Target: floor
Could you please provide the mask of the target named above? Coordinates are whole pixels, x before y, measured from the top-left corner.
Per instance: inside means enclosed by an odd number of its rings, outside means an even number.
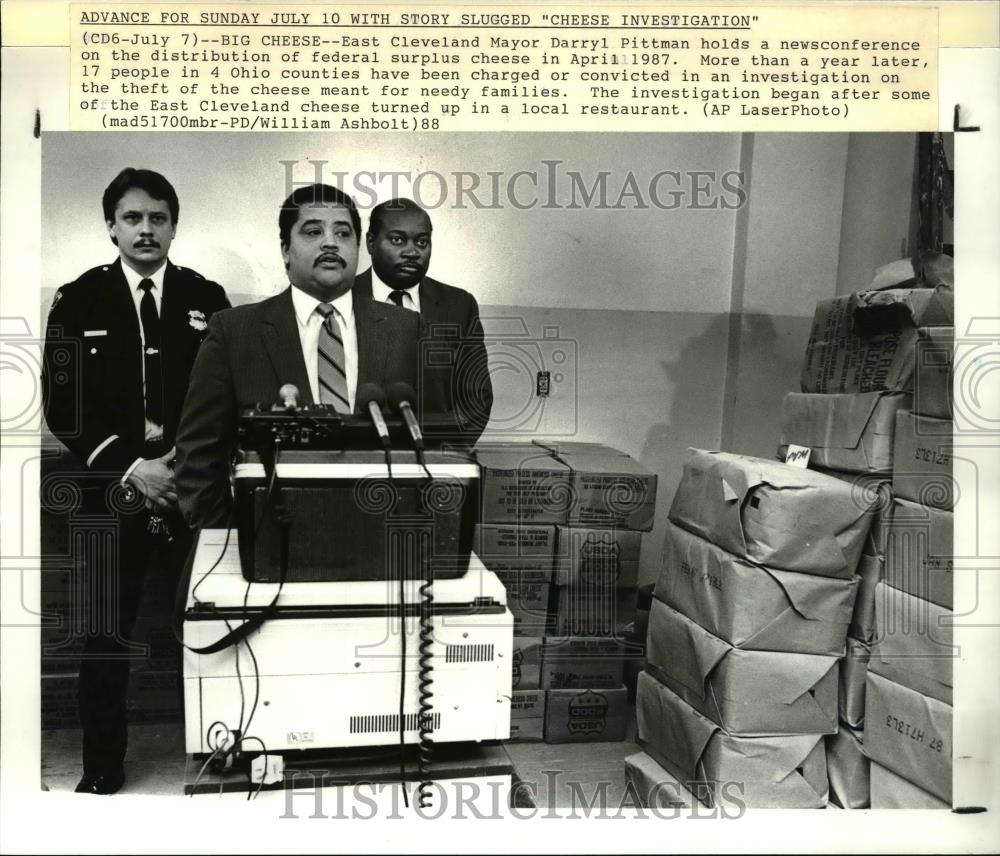
[[[538,808],[571,808],[594,804],[616,810],[625,796],[624,757],[640,750],[631,739],[621,742],[548,745],[544,743],[506,743],[504,747],[518,777]],[[130,746],[126,769],[127,781],[122,793],[156,795],[178,795],[182,793],[185,769],[183,731],[180,723],[159,725],[133,725],[130,729]],[[80,730],[44,730],[41,743],[42,785],[51,791],[72,791],[80,777]]]

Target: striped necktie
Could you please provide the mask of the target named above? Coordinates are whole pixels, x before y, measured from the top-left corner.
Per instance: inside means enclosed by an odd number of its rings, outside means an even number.
[[[332,404],[339,413],[350,413],[345,366],[345,357],[340,328],[333,305],[329,303],[320,303],[314,310],[324,318],[318,341],[318,379],[321,404]]]

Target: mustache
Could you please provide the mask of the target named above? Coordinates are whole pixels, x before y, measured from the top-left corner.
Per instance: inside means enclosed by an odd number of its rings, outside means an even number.
[[[151,239],[147,239],[134,242],[133,246],[138,248],[147,247],[159,248],[160,246],[159,242]]]
[[[328,252],[319,255],[314,262],[314,266],[326,262],[334,261],[346,267],[346,261],[336,253]]]

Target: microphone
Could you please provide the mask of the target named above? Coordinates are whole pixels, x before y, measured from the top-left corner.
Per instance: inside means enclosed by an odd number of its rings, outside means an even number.
[[[289,411],[296,411],[298,408],[298,403],[299,389],[293,384],[284,384],[279,389],[278,393],[284,408]]]
[[[386,401],[386,397],[382,389],[377,384],[369,382],[364,384],[358,389],[356,397],[362,408],[368,412],[384,447],[388,450],[391,446],[389,432],[382,411]]]
[[[419,453],[424,451],[424,443],[421,430],[413,411],[411,402],[416,398],[414,388],[404,381],[395,381],[388,386],[388,396],[392,407],[400,413],[407,427],[413,441],[414,447]]]

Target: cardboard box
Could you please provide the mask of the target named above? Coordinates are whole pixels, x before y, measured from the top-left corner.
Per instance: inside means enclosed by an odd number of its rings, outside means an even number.
[[[556,528],[551,525],[479,524],[475,527],[473,549],[486,567],[503,578],[515,576],[526,581],[551,582],[556,540]]]
[[[894,682],[950,705],[953,701],[953,666],[958,653],[953,645],[952,614],[949,610],[879,582],[876,593],[876,619],[879,632],[871,651],[870,670]]]
[[[634,619],[635,605],[635,590],[604,586],[556,586],[555,599],[555,634],[562,636],[602,636],[623,637],[626,626]]]
[[[868,757],[946,802],[950,802],[952,793],[952,707],[887,679],[870,670],[867,677],[864,751]]]
[[[696,801],[690,790],[681,783],[650,756],[643,751],[628,756],[624,759],[626,779],[629,787],[633,790],[639,806],[643,808],[656,809],[692,808]]]
[[[536,637],[544,636],[553,630],[553,614],[550,607],[551,587],[548,583],[530,582],[512,582],[508,580],[504,583],[507,590],[507,606],[513,616],[513,631],[515,636]]]
[[[515,637],[513,641],[512,664],[512,689],[518,691],[537,690],[540,685],[540,674],[542,637]]]
[[[882,577],[884,570],[884,557],[863,554],[857,567],[858,590],[851,621],[848,630],[848,636],[866,642],[871,642],[875,634],[875,587]]]
[[[641,533],[633,530],[558,526],[557,530],[555,560],[555,584],[562,586],[612,586],[634,589],[637,583]]]
[[[847,483],[814,471],[759,458],[689,448],[683,474],[669,512],[669,520],[734,554],[769,567],[847,579],[854,573],[871,521],[871,509],[875,502],[867,501]]]
[[[634,459],[616,450],[594,444],[561,443],[538,447],[547,449],[554,458],[569,467],[572,499],[566,522],[573,526],[614,527],[648,532],[653,525],[658,477]]]
[[[615,688],[623,684],[623,663],[629,652],[626,646],[608,638],[548,637],[543,642],[540,681],[540,686],[545,689],[582,688]]]
[[[818,467],[855,472],[889,472],[892,468],[893,437],[896,412],[910,407],[911,397],[908,393],[868,393],[833,395],[789,393],[783,399],[780,459],[784,460],[787,443],[811,448],[810,464]]]
[[[521,691],[513,690],[511,697],[511,721],[510,740],[520,742],[539,742],[543,739],[545,700],[545,692],[538,689]]]
[[[736,557],[703,539],[669,523],[661,573],[656,585],[655,597],[721,639],[738,648],[842,656],[844,649],[847,627],[851,619],[858,582],[767,568]]]
[[[624,686],[612,689],[553,689],[546,692],[544,738],[546,743],[592,742],[612,742],[625,740],[629,707]]]
[[[888,290],[863,292],[831,298],[817,303],[800,379],[801,392],[826,394],[861,393],[885,390],[908,391],[912,389],[919,327],[953,323],[953,293],[947,290],[894,288]]]
[[[918,330],[918,337],[914,383],[913,411],[918,414],[941,419],[953,419],[952,392],[954,337],[954,327],[929,327]]]
[[[949,609],[953,609],[953,513],[895,498],[886,522],[885,541],[886,558],[884,570],[885,580],[890,586]]]
[[[859,729],[864,727],[866,679],[871,652],[870,648],[866,643],[849,637],[847,641],[847,651],[839,666],[839,718],[851,727]]]
[[[954,505],[956,492],[953,473],[952,448],[952,421],[915,415],[908,411],[900,411],[897,415],[894,450],[893,493],[900,498],[950,511]]]
[[[922,789],[878,763],[870,762],[870,792],[872,809],[940,809],[951,810],[951,804]]]
[[[536,718],[511,720],[510,725],[510,736],[507,742],[542,742],[544,737],[544,717],[538,717]]]
[[[830,801],[844,809],[864,809],[870,806],[870,762],[863,752],[863,732],[854,730],[844,725],[837,733],[826,738],[826,759],[830,789]]]
[[[715,723],[700,714],[648,673],[639,675],[636,710],[638,741],[641,747],[674,776],[686,784],[699,799],[709,805],[725,802],[727,795],[736,795],[749,808],[823,808],[827,803],[828,786],[824,744],[822,735],[785,735],[778,737],[738,737],[729,735]]]
[[[838,689],[838,660],[833,657],[776,652],[744,651],[733,647],[660,602],[653,605],[647,650],[648,670],[691,706],[733,735],[750,736],[833,733],[837,727]]]
[[[553,524],[566,522],[570,497],[569,467],[554,458],[542,449],[529,443],[478,445],[474,453],[481,470],[482,523]]]

